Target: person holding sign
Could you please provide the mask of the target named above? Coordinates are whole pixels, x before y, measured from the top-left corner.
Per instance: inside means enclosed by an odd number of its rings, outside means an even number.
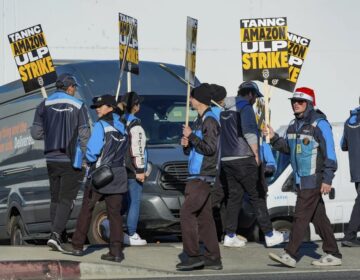
[[[248,193],[251,203],[256,210],[257,220],[265,236],[266,246],[271,247],[286,241],[286,237],[281,233],[273,229],[266,205],[266,196],[261,193],[257,187],[261,162],[259,154],[259,143],[258,128],[254,111],[252,106],[258,98],[263,96],[260,92],[255,82],[243,82],[239,87],[238,95],[233,103],[227,105],[227,110],[220,113],[221,135],[220,140],[221,154],[221,171],[222,175],[226,180],[226,190],[225,190],[227,202],[226,210],[224,247],[240,247],[245,246],[245,241],[237,237],[236,232],[238,225],[238,217],[241,209],[244,192]]]
[[[67,72],[59,76],[56,82],[56,86],[57,90],[48,98],[42,101],[36,110],[33,125],[31,128],[31,136],[36,140],[44,140],[45,144],[44,150],[47,166],[50,184],[51,201],[50,205],[51,235],[47,243],[53,250],[62,251],[61,244],[67,241],[66,234],[66,225],[79,189],[84,175],[82,168],[82,164],[83,156],[86,151],[86,145],[90,135],[90,130],[87,110],[85,104],[81,101],[74,97],[78,84],[75,77]]]
[[[333,138],[331,127],[325,115],[318,110],[314,109],[315,104],[315,94],[313,90],[309,88],[303,87],[295,90],[292,98],[290,98],[295,117],[287,129],[285,138],[279,137],[270,126],[262,132],[266,135],[270,135],[271,144],[274,149],[287,154],[291,155],[291,163],[294,173],[294,179],[297,191],[297,198],[292,228],[289,242],[281,255],[270,253],[269,257],[273,260],[289,267],[296,267],[296,256],[310,222],[314,225],[317,234],[319,234],[323,241],[323,250],[326,254],[319,260],[312,261],[312,264],[318,266],[334,266],[342,264],[342,256],[339,250],[336,242],[331,224],[327,216],[323,199],[322,194],[326,195],[330,194],[332,181],[337,168],[337,164]]]
[[[89,166],[89,175],[84,193],[82,207],[78,218],[75,232],[72,239],[72,244],[63,244],[62,247],[65,253],[80,256],[84,254],[83,249],[90,226],[93,210],[100,199],[104,199],[106,205],[110,228],[110,233],[109,252],[105,254],[101,255],[101,259],[116,262],[121,262],[124,258],[123,250],[122,246],[123,242],[123,223],[121,213],[122,203],[123,197],[127,190],[127,177],[125,165],[125,156],[127,148],[128,139],[125,127],[118,114],[114,113],[116,106],[115,97],[107,94],[94,98],[91,108],[96,110],[99,119],[94,124],[91,136],[87,145],[86,160]],[[109,166],[113,177],[100,185],[94,184],[94,173],[103,166]]]
[[[191,105],[198,113],[198,117],[195,121],[192,129],[188,126],[184,126],[181,144],[184,149],[184,153],[189,156],[189,176],[185,191],[185,200],[180,211],[180,219],[184,251],[188,258],[175,266],[180,270],[190,270],[203,267],[217,270],[222,269],[220,252],[214,220],[212,214],[212,208],[210,196],[210,183],[213,182],[217,173],[217,145],[220,132],[220,127],[216,117],[209,106],[211,102],[211,88],[209,84],[202,84],[192,90],[190,99]],[[199,240],[203,241],[205,246],[205,251],[204,256],[200,256]]]

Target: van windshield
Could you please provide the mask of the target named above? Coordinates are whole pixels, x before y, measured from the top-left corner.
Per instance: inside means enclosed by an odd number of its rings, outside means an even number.
[[[186,96],[169,95],[165,96],[155,95],[143,95],[144,99],[140,106],[140,111],[136,116],[140,118],[147,137],[147,145],[164,145],[180,144],[180,140],[182,135],[182,127],[185,121],[186,101]],[[197,112],[193,110],[190,110],[190,122],[196,118]]]

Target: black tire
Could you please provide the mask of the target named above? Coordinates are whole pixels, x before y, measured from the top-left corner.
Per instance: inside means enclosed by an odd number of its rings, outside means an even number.
[[[274,229],[279,231],[282,232],[286,231],[287,232],[290,234],[292,227],[292,222],[287,220],[276,220],[272,222],[273,226]],[[310,230],[309,225],[308,227],[305,234],[303,241],[306,242],[310,241]]]
[[[94,209],[92,216],[92,218],[89,231],[88,232],[88,240],[90,244],[106,244],[108,243],[108,239],[104,234],[103,229],[101,225],[103,221],[107,219],[107,213],[106,208],[105,201],[99,201],[101,202],[97,203]]]
[[[26,245],[27,243],[24,239],[27,235],[24,224],[22,220],[21,216],[12,216],[10,220],[8,228],[9,228],[10,241],[11,245],[15,246],[22,245]]]

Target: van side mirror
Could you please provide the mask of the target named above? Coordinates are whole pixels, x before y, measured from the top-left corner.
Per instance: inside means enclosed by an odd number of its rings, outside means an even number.
[[[290,174],[289,176],[284,183],[282,187],[282,192],[295,192],[295,187],[293,174]]]

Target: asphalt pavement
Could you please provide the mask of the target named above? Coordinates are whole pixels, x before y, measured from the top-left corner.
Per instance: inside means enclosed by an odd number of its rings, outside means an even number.
[[[312,260],[320,257],[322,253],[321,243],[304,243],[300,251],[299,260],[296,268],[287,268],[270,260],[267,256],[269,252],[280,253],[283,249],[283,245],[276,248],[265,248],[263,244],[255,243],[248,243],[244,248],[228,248],[221,246],[222,259],[224,268],[220,271],[204,270],[206,269],[184,272],[175,270],[175,266],[183,256],[181,243],[157,243],[139,247],[125,247],[125,260],[119,264],[101,260],[100,256],[108,251],[107,246],[88,246],[85,256],[77,257],[56,252],[44,245],[26,246],[0,246],[0,279],[106,279],[151,278],[156,279],[161,278],[166,279],[175,278],[180,279],[192,277],[199,279],[283,279],[291,280],[298,279],[339,279],[339,274],[344,279],[360,279],[360,248],[341,248],[343,255],[343,266],[320,268],[311,265]]]

